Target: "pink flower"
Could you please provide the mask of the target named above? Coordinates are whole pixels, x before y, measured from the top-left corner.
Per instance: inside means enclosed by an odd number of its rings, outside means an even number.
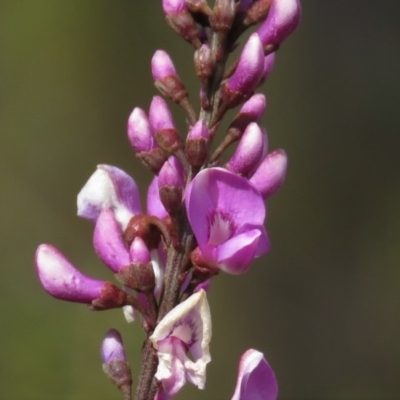
[[[259,192],[244,178],[221,168],[210,168],[202,171],[197,175],[188,187],[185,201],[188,218],[197,241],[201,258],[211,267],[233,274],[240,274],[246,272],[254,258],[259,256],[269,250],[269,241],[263,225],[266,215],[266,211],[263,199]]]

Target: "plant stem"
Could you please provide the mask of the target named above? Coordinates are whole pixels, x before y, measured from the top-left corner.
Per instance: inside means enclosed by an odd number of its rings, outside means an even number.
[[[157,319],[158,324],[165,315],[175,307],[180,302],[180,286],[181,288],[180,276],[186,267],[190,262],[190,254],[193,249],[195,241],[186,214],[184,207],[183,207],[180,214],[175,223],[178,234],[178,240],[179,246],[175,247],[171,245],[168,250],[166,270],[164,280],[164,291],[160,303]],[[219,115],[220,86],[223,78],[228,51],[226,49],[226,35],[218,32],[213,34],[212,43],[212,50],[217,61],[213,75],[209,78],[207,86],[207,96],[209,100],[210,110],[200,110],[199,119],[203,119],[209,129],[218,123],[215,117]],[[156,395],[160,382],[154,377],[157,371],[158,361],[156,351],[148,337],[144,344],[142,360],[143,360],[136,396],[136,400],[153,400]],[[192,170],[191,176],[187,183],[188,185],[195,175]]]

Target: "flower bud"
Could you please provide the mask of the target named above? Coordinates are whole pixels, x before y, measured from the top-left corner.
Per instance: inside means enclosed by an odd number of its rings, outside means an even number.
[[[110,329],[106,334],[102,343],[101,350],[101,356],[104,363],[108,363],[114,360],[126,361],[126,357],[123,346],[122,339],[118,331],[114,329]]]
[[[215,61],[213,58],[210,46],[208,44],[204,44],[195,52],[194,59],[195,68],[197,76],[201,79],[205,79],[211,76],[214,70],[215,66]]]
[[[176,103],[179,103],[188,96],[187,90],[178,75],[171,59],[165,51],[161,50],[157,50],[153,56],[151,63],[152,72],[156,87],[160,90],[161,93]]]
[[[191,43],[195,48],[199,48],[201,44],[198,31],[196,24],[187,7],[185,0],[163,0],[162,3],[164,12],[166,15],[166,19],[171,28],[187,41]]]
[[[263,134],[259,126],[255,123],[250,123],[246,129],[233,155],[226,166],[227,169],[234,173],[246,176],[259,164],[263,150]]]
[[[79,271],[67,260],[65,256],[54,247],[47,244],[41,244],[36,251],[36,270],[40,281],[45,291],[55,298],[67,301],[89,304],[94,300],[99,298],[106,282],[91,278],[85,275]]]
[[[210,134],[203,120],[199,120],[189,131],[186,143],[186,153],[189,163],[193,166],[197,167],[201,167],[204,163],[208,155],[209,141]]]
[[[121,283],[130,288],[138,291],[147,293],[153,291],[155,284],[155,277],[152,265],[150,252],[144,241],[139,237],[135,237],[130,247],[130,263],[121,268],[116,275],[116,277]]]
[[[214,8],[212,14],[210,17],[210,25],[213,31],[218,32],[228,32],[231,28],[235,17],[236,5],[235,0],[216,0]]]
[[[176,214],[181,207],[182,203],[184,179],[182,169],[178,161],[174,157],[170,157],[165,163],[160,172],[158,179],[160,194],[160,198],[162,203],[169,214],[172,215]]]
[[[136,153],[148,152],[157,147],[154,137],[154,133],[146,114],[142,109],[136,107],[132,112],[129,117],[128,122],[128,137],[131,144]]]
[[[248,40],[241,53],[237,67],[235,71],[222,88],[222,93],[223,99],[230,109],[231,108],[239,104],[256,88],[262,76],[264,68],[264,51],[259,36],[255,33],[253,33]]]
[[[97,255],[113,272],[117,272],[124,266],[130,264],[130,257],[123,238],[121,229],[115,218],[113,211],[110,209],[105,209],[100,214],[96,222],[93,238],[93,244]]]
[[[108,377],[124,394],[125,398],[131,398],[131,391],[132,381],[131,370],[127,362],[123,346],[122,339],[118,331],[114,329],[110,329],[106,334],[101,347],[101,355],[103,362],[103,370]]]
[[[242,135],[247,126],[252,122],[259,122],[265,112],[266,108],[266,97],[262,94],[254,94],[250,99],[245,102],[237,115],[230,125],[228,129],[227,135],[232,136],[232,140],[238,140]]]
[[[150,106],[149,116],[150,122],[155,132],[155,137],[158,144],[162,149],[171,154],[183,148],[183,144],[173,122],[171,114],[165,101],[160,96],[154,96]]]
[[[260,164],[255,172],[249,180],[265,199],[269,197],[277,191],[283,184],[286,175],[287,167],[287,156],[284,150],[278,149],[273,152],[268,154]]]
[[[263,44],[265,50],[268,52],[272,51],[278,47],[282,41],[286,39],[295,29],[299,24],[301,17],[301,8],[299,0],[273,0],[267,17],[264,23],[258,28],[257,32]]]

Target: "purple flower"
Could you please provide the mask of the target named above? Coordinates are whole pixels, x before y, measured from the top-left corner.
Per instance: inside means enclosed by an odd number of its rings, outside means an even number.
[[[238,377],[234,395],[231,400],[276,400],[278,392],[278,388],[275,375],[271,368],[265,359],[262,353],[256,350],[250,349],[244,353],[240,360]]]
[[[257,32],[264,46],[277,46],[290,35],[299,24],[301,17],[301,8],[299,0],[273,0],[267,17],[264,23],[260,27]]]
[[[263,226],[266,214],[266,210],[262,196],[246,179],[221,168],[210,168],[202,171],[197,175],[188,187],[185,201],[188,218],[199,247],[201,256],[209,266],[233,274],[240,274],[246,272],[254,258],[261,255],[269,250],[269,243],[266,231]]]
[[[205,291],[201,290],[178,305],[167,314],[158,324],[150,338],[157,353],[159,361],[158,368],[155,376],[162,384],[162,390],[158,398],[166,398],[173,397],[184,385],[188,381],[195,385],[200,389],[204,389],[206,364],[211,360],[209,352],[209,343],[211,339],[211,320],[209,307]],[[189,359],[187,355],[189,350],[194,360]]]
[[[38,247],[35,258],[36,270],[40,281],[45,291],[55,298],[67,301],[88,304],[97,299],[101,296],[102,290],[106,282],[88,277],[76,269],[72,264],[59,250],[52,246],[47,244],[43,244]]]

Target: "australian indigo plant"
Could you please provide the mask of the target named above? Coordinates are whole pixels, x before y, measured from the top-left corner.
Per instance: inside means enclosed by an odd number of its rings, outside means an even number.
[[[142,211],[137,187],[133,179],[118,167],[100,164],[78,195],[78,215],[94,222],[93,244],[98,257],[114,274],[121,287],[83,275],[57,248],[47,244],[40,245],[36,253],[36,269],[41,284],[48,293],[57,299],[87,304],[94,310],[122,309],[128,322],[139,312],[145,335],[142,353],[142,366],[138,380],[135,398],[139,400],[172,399],[188,381],[203,390],[206,378],[206,366],[210,361],[211,319],[207,296],[211,279],[219,273],[242,274],[249,269],[253,260],[269,251],[269,240],[264,225],[266,214],[265,200],[281,187],[286,173],[287,157],[283,150],[268,151],[266,130],[258,125],[266,109],[266,97],[256,91],[273,69],[276,51],[282,42],[298,25],[301,11],[299,0],[216,0],[212,9],[206,0],[163,0],[162,5],[168,25],[194,47],[194,67],[200,82],[200,110],[197,114],[169,55],[163,50],[156,51],[150,64],[156,87],[165,98],[180,105],[186,114],[188,131],[185,141],[177,130],[165,100],[157,95],[153,98],[148,113],[139,108],[134,109],[128,119],[128,139],[141,163],[155,174],[147,192],[147,212]],[[277,385],[273,371],[259,351],[249,349],[241,358],[237,383],[232,400],[277,399]],[[123,393],[124,399],[131,399],[132,378],[120,334],[111,328],[106,334],[101,349],[104,371]],[[229,55],[235,50],[239,37],[249,28],[259,23],[259,28],[248,37],[238,59],[227,67]],[[227,111],[238,106],[239,110],[226,131],[217,132]],[[224,162],[225,150],[237,141],[237,146],[232,156]],[[211,152],[211,144],[217,140],[217,134],[222,137]]]

